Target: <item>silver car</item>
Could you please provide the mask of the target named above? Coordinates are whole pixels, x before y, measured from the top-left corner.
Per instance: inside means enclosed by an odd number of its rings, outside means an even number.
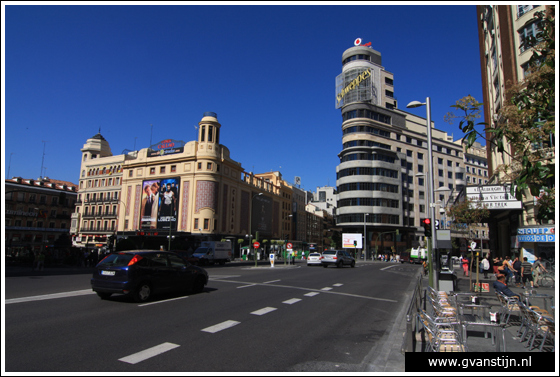
[[[328,250],[323,252],[322,256],[321,263],[325,268],[330,265],[334,265],[339,268],[345,265],[350,265],[351,267],[355,267],[355,260],[347,251],[341,250]]]
[[[317,253],[313,252],[315,253],[310,253],[307,258],[307,264],[308,266],[315,265],[321,265],[321,254],[319,253]]]

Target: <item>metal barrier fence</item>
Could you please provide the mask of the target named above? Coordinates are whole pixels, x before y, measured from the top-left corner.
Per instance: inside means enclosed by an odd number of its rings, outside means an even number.
[[[404,333],[403,340],[401,347],[401,353],[403,354],[406,352],[414,352],[415,347],[417,328],[418,325],[416,320],[416,316],[424,301],[423,295],[424,291],[422,284],[422,276],[420,275],[417,280],[409,306],[407,311],[406,318],[406,332]]]

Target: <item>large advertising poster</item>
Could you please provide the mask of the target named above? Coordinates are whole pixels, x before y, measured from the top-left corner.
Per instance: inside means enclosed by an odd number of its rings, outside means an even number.
[[[254,235],[256,231],[259,231],[259,237],[270,237],[272,234],[272,199],[266,196],[262,195],[254,196],[253,202],[251,220],[251,229]]]
[[[179,205],[180,177],[168,178],[143,181],[142,205],[141,209],[140,224],[141,229],[170,229],[177,230],[177,218]]]

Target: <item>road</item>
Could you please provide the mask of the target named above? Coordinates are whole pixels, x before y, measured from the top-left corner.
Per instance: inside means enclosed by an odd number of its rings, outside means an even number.
[[[418,274],[419,265],[384,263],[358,263],[355,268],[333,268],[309,267],[300,261],[294,268],[277,264],[275,268],[237,264],[207,267],[211,280],[202,293],[190,295],[172,295],[160,296],[145,304],[138,304],[113,295],[110,300],[102,300],[90,290],[90,274],[9,277],[5,279],[5,372],[326,372],[371,371],[374,364],[385,362],[379,358],[389,341],[388,337],[398,315],[410,301],[409,286]]]

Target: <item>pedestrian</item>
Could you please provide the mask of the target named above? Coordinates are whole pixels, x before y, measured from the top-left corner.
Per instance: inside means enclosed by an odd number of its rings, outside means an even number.
[[[488,256],[485,256],[483,259],[481,264],[482,266],[484,277],[486,280],[488,277],[488,273],[490,269],[490,264],[488,258]]]
[[[506,284],[509,284],[510,280],[514,275],[515,270],[514,270],[512,261],[510,256],[506,256],[504,261],[505,267],[507,267],[506,282]],[[504,268],[504,272],[506,269],[506,268]]]
[[[294,265],[295,265],[296,253],[298,252],[293,252],[291,258],[291,264]]]
[[[39,252],[38,257],[37,270],[42,271],[44,266],[45,256],[42,252]]]
[[[493,261],[493,272],[496,277],[499,273],[499,267],[503,264],[497,256]]]
[[[533,265],[529,262],[527,257],[524,257],[521,266],[521,272],[522,276],[523,288],[528,289],[527,282],[530,282],[530,285],[532,289],[534,284],[533,281],[532,271],[533,269]]]
[[[516,256],[512,264],[514,270],[515,282],[516,286],[521,286],[521,264],[522,264],[518,257]]]
[[[463,276],[467,276],[468,278],[469,266],[469,261],[467,257],[463,254],[461,258],[461,263],[464,271]]]
[[[542,258],[540,255],[537,260],[533,263],[534,283],[535,288],[536,287],[540,287],[536,284],[539,280],[540,276],[541,273],[548,272],[544,266],[544,263],[542,262]]]
[[[32,269],[33,271],[37,268],[38,268],[39,259],[39,255],[40,254],[36,253],[35,252],[34,257]]]

